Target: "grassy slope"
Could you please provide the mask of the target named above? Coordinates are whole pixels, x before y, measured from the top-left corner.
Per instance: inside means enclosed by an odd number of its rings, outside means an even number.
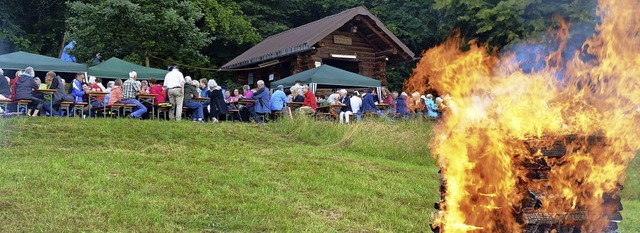
[[[437,197],[438,173],[426,147],[430,126],[411,122],[390,125],[370,123],[339,127],[325,122],[303,121],[294,124],[286,123],[268,124],[262,127],[246,124],[203,124],[121,120],[35,119],[16,119],[0,119],[0,217],[0,232],[61,231],[135,231],[151,232],[188,231],[306,231],[319,232],[342,231],[388,231],[411,232],[427,231],[433,204]],[[636,159],[630,169],[631,173],[624,192],[625,208],[622,229],[626,232],[640,232],[640,178],[636,172],[640,165]]]
[[[143,231],[148,232],[189,231],[422,231],[428,228],[430,211],[436,198],[437,171],[424,146],[428,130],[401,133],[404,129],[415,128],[411,123],[396,125],[364,124],[351,127],[325,127],[324,123],[301,122],[299,126],[288,124],[272,124],[262,127],[245,124],[226,124],[160,123],[148,121],[55,119],[23,119],[0,119],[0,137],[3,146],[0,163],[0,232],[61,231]],[[383,140],[405,140],[404,147],[399,150],[383,144]],[[373,142],[374,146],[364,146],[364,142]],[[305,127],[313,123],[317,128]],[[297,131],[298,135],[288,133]]]

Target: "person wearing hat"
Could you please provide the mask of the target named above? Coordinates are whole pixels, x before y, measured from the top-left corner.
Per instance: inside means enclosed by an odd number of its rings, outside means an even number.
[[[272,95],[270,101],[270,108],[272,112],[277,112],[282,111],[288,102],[288,98],[284,92],[284,86],[282,85],[278,85],[275,91]]]
[[[183,103],[184,101],[184,89],[185,79],[183,74],[179,70],[177,66],[169,66],[169,72],[165,75],[164,86],[167,91],[167,95],[172,106],[169,112],[169,119],[174,120],[181,121]]]

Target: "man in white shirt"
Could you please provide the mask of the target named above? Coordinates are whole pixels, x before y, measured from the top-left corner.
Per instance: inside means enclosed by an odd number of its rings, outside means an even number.
[[[184,88],[185,80],[183,74],[179,71],[177,66],[172,66],[168,69],[171,71],[166,74],[164,82],[164,87],[166,88],[168,97],[172,107],[169,113],[169,118],[172,120],[181,121],[183,103],[184,95]]]
[[[357,115],[356,116],[356,120],[359,121],[361,120],[361,113],[360,109],[362,106],[362,99],[363,98],[359,97],[359,93],[358,91],[354,91],[353,95],[350,99],[351,107],[353,114]]]

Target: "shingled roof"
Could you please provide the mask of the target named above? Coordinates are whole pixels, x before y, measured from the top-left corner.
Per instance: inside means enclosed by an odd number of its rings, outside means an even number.
[[[309,50],[322,39],[338,29],[358,15],[366,16],[373,20],[376,26],[382,30],[393,42],[397,46],[409,57],[413,57],[416,55],[392,33],[386,27],[379,19],[372,14],[364,6],[358,6],[344,11],[304,25],[286,31],[269,37],[222,66],[221,69],[228,69],[246,66],[273,59],[290,55]]]

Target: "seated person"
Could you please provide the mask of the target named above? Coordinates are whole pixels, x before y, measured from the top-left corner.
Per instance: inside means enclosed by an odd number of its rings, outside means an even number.
[[[156,95],[154,101],[155,105],[156,105],[160,103],[166,102],[165,91],[162,85],[159,84],[155,78],[152,78],[148,80],[151,85],[149,89],[149,93],[152,94],[157,94],[157,97]]]
[[[319,95],[316,97],[316,101],[319,107],[320,106],[329,106],[330,104],[330,102],[326,100],[324,95]]]
[[[304,99],[303,106],[298,109],[299,113],[311,114],[315,113],[315,112],[317,108],[317,104],[316,99],[314,93],[311,92],[308,85],[304,85],[302,89],[302,91],[304,95]]]
[[[382,115],[377,106],[375,103],[374,96],[375,88],[369,88],[367,92],[364,96],[362,100],[362,112],[363,114],[368,113],[374,113],[377,115]]]
[[[253,107],[253,103],[248,103],[250,104],[243,105],[239,105],[239,106],[241,121],[247,122],[249,121],[250,111],[249,113],[249,108]],[[244,85],[243,87],[243,91],[244,95],[240,96],[238,100],[249,99],[253,99],[253,91],[251,90],[249,85]]]
[[[0,99],[6,100],[11,98],[11,80],[7,77],[4,76],[4,73],[2,69],[0,69]]]
[[[203,108],[203,104],[192,99],[199,96],[198,91],[198,87],[193,84],[190,76],[185,77],[184,92],[183,107],[187,107],[188,111],[192,111],[192,116],[193,122],[204,122],[204,117]]]
[[[338,93],[339,93],[339,97],[338,98],[340,102],[341,106],[342,104],[344,106],[340,109],[339,118],[339,122],[341,123],[346,122],[348,125],[350,122],[350,118],[349,120],[350,115],[354,115],[355,112],[358,112],[352,109],[351,102],[351,98],[347,95],[347,91],[345,89],[341,89]]]
[[[121,79],[117,79],[114,83],[112,89],[111,87],[111,92],[109,100],[108,105],[112,105],[116,103],[119,103],[122,99],[122,84],[123,84]]]
[[[91,91],[94,92],[106,92],[101,84],[102,80],[99,78],[95,78],[91,84]],[[105,97],[101,96],[96,96],[94,100],[90,103],[92,107],[92,109],[102,108],[105,104]],[[94,111],[91,111],[91,113],[90,113],[92,117],[95,115]]]
[[[4,76],[4,73],[2,69],[0,69],[0,100],[10,100],[11,92],[11,81],[9,78]],[[4,113],[7,110],[5,109],[0,108],[0,114]]]
[[[86,94],[86,92],[90,90],[88,86],[84,83],[85,78],[84,73],[77,73],[75,78],[72,83],[71,93],[74,97],[74,102],[79,103],[79,102],[83,102],[83,98]]]
[[[16,94],[15,95],[15,100],[31,100],[31,102],[28,106],[27,115],[33,116],[37,116],[43,105],[43,100],[37,98],[33,95],[33,91],[39,88],[38,84],[35,82],[34,78],[35,73],[32,67],[27,67],[22,75],[16,80],[15,85]],[[33,114],[30,113],[33,111]]]
[[[408,106],[407,103],[408,95],[404,92],[403,92],[397,97],[396,104],[396,111],[400,118],[407,117],[409,114]]]
[[[258,117],[258,113],[262,113],[266,114],[271,112],[270,107],[269,90],[265,86],[264,81],[260,80],[257,83],[257,89],[251,98],[257,101],[249,108],[249,112],[253,119],[259,124],[263,123],[262,119]]]
[[[288,99],[285,94],[283,85],[278,85],[275,91],[272,95],[270,99],[270,103],[269,103],[271,111],[274,112],[282,111],[285,107],[288,101]]]
[[[137,76],[137,72],[133,71],[129,73],[129,79],[123,83],[122,90],[122,98],[121,103],[126,104],[131,104],[135,105],[132,112],[129,117],[138,119],[142,118],[142,115],[147,112],[147,108],[141,103],[136,99],[138,94],[141,92],[141,86],[136,82]]]
[[[352,112],[352,113],[356,115],[356,120],[359,121],[361,120],[361,114],[362,100],[358,91],[354,91],[351,97],[350,96],[350,101]]]

